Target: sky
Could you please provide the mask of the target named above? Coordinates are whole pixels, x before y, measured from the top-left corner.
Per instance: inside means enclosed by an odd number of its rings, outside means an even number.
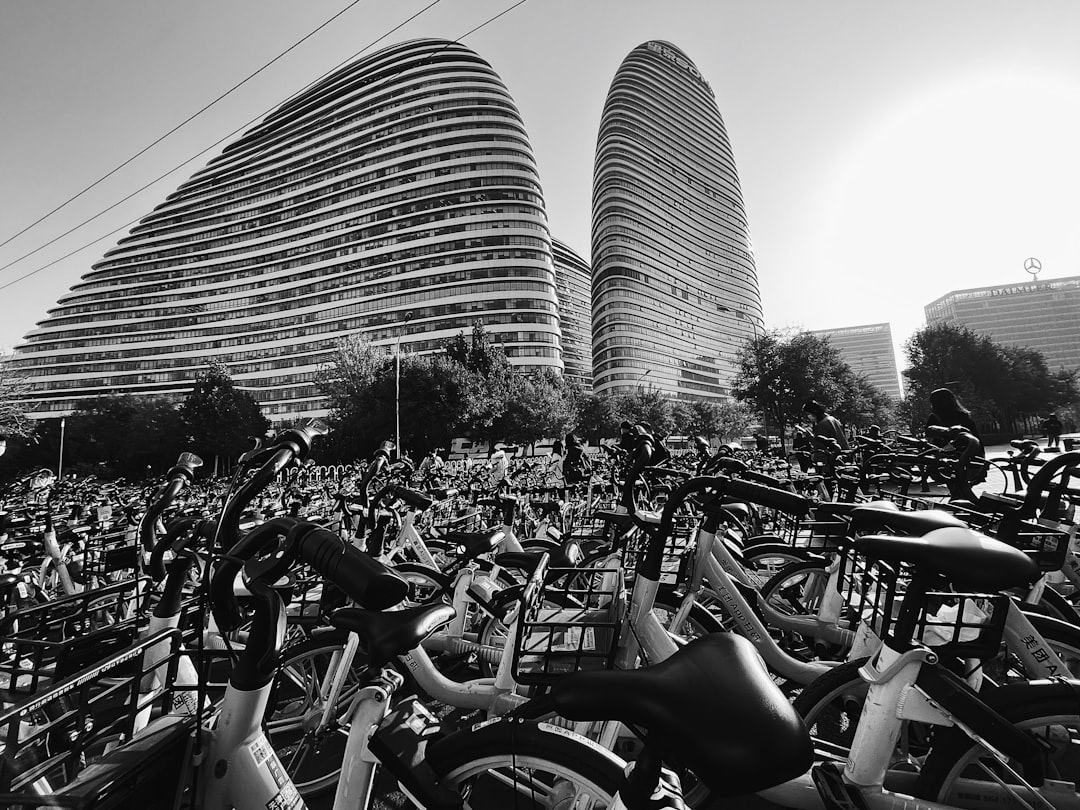
[[[0,243],[0,350],[15,347],[65,291],[133,225],[249,126],[305,86],[357,56],[416,36],[458,39],[493,64],[522,113],[538,163],[552,234],[589,259],[593,157],[602,106],[615,71],[632,48],[651,39],[669,40],[685,52],[712,86],[734,151],[750,226],[766,324],[773,329],[823,329],[889,322],[897,348],[924,323],[923,306],[954,289],[1030,281],[1024,259],[1039,258],[1042,280],[1080,274],[1080,3],[1070,0],[907,0],[901,3],[825,0],[526,0],[475,33],[467,33],[520,0],[434,0],[374,0],[0,0]],[[50,216],[50,212],[94,183],[94,187]],[[198,111],[243,82],[203,113]]]

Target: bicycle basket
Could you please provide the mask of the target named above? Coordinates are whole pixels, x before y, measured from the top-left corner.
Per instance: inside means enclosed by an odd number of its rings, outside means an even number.
[[[11,767],[0,770],[0,793],[27,793],[37,780],[46,779],[54,790],[68,784],[85,768],[117,745],[130,740],[139,726],[139,718],[153,711],[169,712],[172,699],[171,683],[175,680],[179,648],[179,632],[165,631],[121,650],[90,668],[76,673],[38,694],[21,701],[0,714],[0,743]],[[145,678],[152,680],[157,687],[147,691],[141,688]]]
[[[697,529],[700,518],[694,515],[675,515],[673,521],[672,535],[666,538],[661,563],[660,583],[678,585],[684,581],[691,564],[696,546]],[[637,567],[650,542],[651,536],[647,530],[634,532],[629,538],[622,556],[628,588],[636,581]]]
[[[561,675],[582,670],[609,669],[613,664],[619,639],[623,615],[623,574],[621,569],[566,568],[550,569],[542,561],[525,589],[518,614],[515,647],[513,655],[514,678],[517,682],[529,685],[547,684]]]
[[[1008,596],[996,594],[954,592],[944,589],[927,591],[920,600],[914,633],[908,638],[897,638],[893,633],[901,605],[908,591],[913,570],[907,564],[896,566],[867,558],[849,549],[842,554],[840,586],[843,597],[844,610],[841,615],[854,627],[859,621],[865,622],[878,637],[898,644],[919,643],[931,648],[941,655],[965,658],[986,658],[995,654],[1001,643],[1007,611]]]
[[[1024,552],[1036,563],[1042,572],[1059,571],[1064,564],[1069,551],[1071,536],[1069,530],[1061,524],[1052,521],[1041,519],[1022,521],[1003,519],[998,527],[995,538],[1015,547]]]

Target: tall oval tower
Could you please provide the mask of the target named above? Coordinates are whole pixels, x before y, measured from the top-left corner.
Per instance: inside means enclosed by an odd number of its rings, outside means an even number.
[[[710,85],[684,53],[668,42],[650,41],[632,50],[615,73],[602,114],[594,170],[592,238],[593,373],[596,393],[630,393],[644,383],[679,399],[716,399],[728,396],[737,349],[763,325],[760,295],[742,196],[731,146]]]
[[[255,395],[267,416],[282,419],[325,412],[314,379],[342,337],[359,332],[374,341],[415,351],[433,351],[480,318],[517,365],[562,366],[552,248],[536,165],[522,119],[505,86],[488,63],[463,45],[426,38],[395,45],[346,66],[286,102],[232,144],[148,215],[71,289],[17,350],[16,366],[35,380],[40,415],[67,413],[85,398],[105,393],[182,397],[210,358],[226,362],[239,386]]]
[[[591,293],[591,275],[589,264],[568,245],[556,238],[552,238],[554,264],[558,291],[564,367],[564,376],[589,391],[592,387]]]

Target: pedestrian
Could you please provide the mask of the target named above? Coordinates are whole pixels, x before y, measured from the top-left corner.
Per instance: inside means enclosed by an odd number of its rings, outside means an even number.
[[[955,394],[948,388],[943,388],[933,390],[928,397],[931,410],[926,422],[927,427],[932,426],[951,427],[960,426],[977,438],[981,438],[974,420],[969,410],[961,405]]]
[[[1044,423],[1047,437],[1047,448],[1059,449],[1059,442],[1063,427],[1061,420],[1057,417],[1056,413],[1051,413]]]
[[[803,406],[803,412],[810,415],[814,421],[814,435],[824,440],[834,439],[843,451],[849,449],[849,444],[842,423],[835,417],[828,413],[825,407],[819,402],[815,400],[808,400]]]

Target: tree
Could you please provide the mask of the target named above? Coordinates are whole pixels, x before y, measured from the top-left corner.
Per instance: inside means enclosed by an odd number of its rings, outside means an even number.
[[[517,372],[509,377],[503,411],[490,427],[490,435],[494,438],[504,439],[515,443],[530,444],[547,437],[562,437],[577,423],[577,412],[574,393],[562,376],[552,369],[540,369],[529,373]]]
[[[614,437],[618,432],[619,419],[617,418],[614,398],[585,392],[578,389],[576,406],[577,418],[576,430],[583,437],[595,444],[602,438]]]
[[[953,324],[935,324],[917,331],[904,346],[910,366],[904,371],[908,393],[906,414],[912,430],[920,430],[929,412],[928,396],[932,390],[942,387],[949,387],[972,413],[977,423],[993,432],[1022,433],[1032,417],[1054,409],[1068,407],[1078,400],[1076,374],[1062,370],[1050,372],[1042,354],[1031,348],[1000,345],[987,336],[976,333],[967,327]]]
[[[258,403],[252,395],[237,388],[226,366],[217,360],[210,362],[209,367],[198,375],[193,390],[181,405],[180,414],[188,435],[197,452],[205,459],[214,458],[215,473],[218,466],[218,457],[232,458],[239,455],[251,446],[250,437],[262,437],[268,430],[271,424],[263,415]]]
[[[380,443],[394,435],[396,418],[395,360],[360,334],[342,340],[330,363],[319,374],[319,387],[329,399],[332,431],[325,451],[319,454],[337,461],[350,461],[370,455]],[[405,353],[400,360],[400,380],[401,444],[408,454],[417,457],[436,447],[447,447],[455,436],[470,431],[481,414],[488,415],[488,402],[481,377],[444,355],[419,356]]]
[[[737,400],[749,403],[766,417],[771,431],[779,433],[783,442],[785,428],[797,423],[802,416],[801,408],[807,399],[817,399],[831,409],[844,402],[854,403],[857,399],[852,389],[859,385],[857,378],[826,338],[806,333],[798,333],[786,338],[776,331],[769,331],[750,340],[737,356],[738,371],[731,390]]]
[[[672,414],[672,404],[668,397],[658,389],[652,387],[644,388],[639,387],[635,392],[616,396],[612,406],[619,421],[626,420],[634,423],[643,422],[649,424],[656,435],[665,436],[672,434],[675,424]]]
[[[0,437],[27,437],[33,430],[33,421],[27,415],[25,400],[32,387],[28,377],[12,369],[12,356],[0,356]]]
[[[750,409],[742,403],[727,401],[695,400],[673,405],[674,429],[676,433],[693,436],[702,436],[708,439],[717,438],[725,440],[744,435],[753,419]]]
[[[85,400],[65,419],[64,454],[64,469],[85,474],[93,473],[106,478],[121,476],[138,479],[144,477],[148,471],[164,472],[187,447],[185,440],[186,431],[176,408],[163,399],[133,397],[125,395],[112,395]],[[31,438],[18,448],[14,461],[23,467],[34,466],[55,467],[58,461],[60,442],[59,419],[40,420]]]

